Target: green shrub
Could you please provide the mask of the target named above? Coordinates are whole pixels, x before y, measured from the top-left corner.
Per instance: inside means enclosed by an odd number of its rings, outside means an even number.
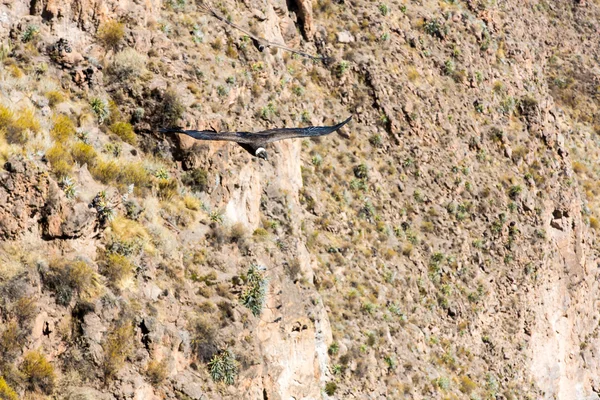
[[[95,98],[90,99],[90,106],[92,110],[97,117],[100,124],[101,124],[109,117],[111,113],[109,103],[105,100],[97,97],[93,97]]]
[[[268,280],[263,275],[262,270],[265,269],[255,265],[251,265],[246,275],[245,280],[246,286],[240,296],[241,303],[250,310],[254,316],[259,316],[262,312],[266,298],[266,293]]]
[[[237,362],[233,353],[229,350],[224,350],[212,358],[208,365],[210,375],[215,382],[223,382],[229,385],[235,384],[233,383],[237,374]]]
[[[29,390],[38,390],[48,395],[54,390],[56,377],[53,366],[48,362],[44,355],[37,351],[29,351],[24,357],[24,359],[20,369],[23,374]]]
[[[189,186],[192,190],[200,192],[204,192],[208,187],[208,177],[207,172],[203,169],[198,168],[188,172],[183,176],[182,181],[185,185]]]
[[[179,98],[174,90],[167,90],[163,95],[162,102],[158,104],[157,108],[155,112],[158,117],[158,122],[165,126],[172,126],[176,125],[178,121],[183,115],[185,109]]]
[[[513,199],[514,199],[518,198],[522,191],[522,187],[518,185],[513,185],[515,186],[510,187],[509,192],[509,197]]]
[[[368,178],[368,168],[366,164],[362,163],[354,167],[354,173],[356,177],[360,179],[364,179]]]
[[[325,393],[329,396],[333,396],[335,393],[337,389],[337,384],[334,382],[329,381],[325,386]]]
[[[137,138],[134,132],[132,125],[126,122],[116,122],[110,126],[110,130],[124,141],[132,145],[135,145],[137,141]]]
[[[27,43],[34,40],[38,36],[39,32],[39,27],[38,27],[34,25],[29,25],[24,31],[21,37],[21,41],[24,43]]]

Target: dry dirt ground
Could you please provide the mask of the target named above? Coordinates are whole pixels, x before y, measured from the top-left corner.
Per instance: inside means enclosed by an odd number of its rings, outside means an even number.
[[[596,1],[432,1],[291,0],[196,2],[189,0],[0,0],[0,349],[0,399],[262,399],[599,399],[600,385],[598,325],[598,266],[600,118],[600,3]],[[235,143],[194,141],[189,137],[159,134],[159,127],[251,131],[277,127],[334,124],[350,115],[354,120],[337,133],[313,140],[291,140],[271,144],[269,162],[253,157]],[[313,59],[272,46],[254,37],[320,57]]]

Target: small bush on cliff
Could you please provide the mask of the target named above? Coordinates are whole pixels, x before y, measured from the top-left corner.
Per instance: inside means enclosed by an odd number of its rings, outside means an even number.
[[[251,311],[254,316],[259,316],[262,312],[266,298],[267,283],[268,283],[267,279],[263,276],[263,268],[255,265],[251,265],[245,277],[246,287],[240,295],[240,302]]]
[[[34,391],[38,390],[48,395],[54,390],[56,377],[53,366],[49,363],[44,355],[37,351],[31,351],[24,356],[24,359],[20,369],[30,390]]]
[[[46,152],[45,156],[50,163],[51,167],[55,174],[60,177],[67,175],[71,172],[73,161],[72,157],[63,145],[59,142],[58,142]]]
[[[4,330],[0,336],[0,359],[3,364],[9,364],[19,355],[26,341],[26,333],[19,328],[17,321],[13,320],[5,325]]]
[[[43,275],[43,279],[45,286],[55,293],[56,303],[64,306],[68,305],[71,301],[73,294],[81,295],[85,293],[90,294],[98,285],[98,276],[95,272],[85,261],[79,260],[68,261],[68,260],[57,259],[50,262],[48,269]]]
[[[53,117],[53,127],[50,133],[53,139],[59,142],[64,143],[69,139],[75,136],[76,132],[75,126],[72,120],[67,116],[63,114],[59,114]]]
[[[135,50],[131,48],[127,48],[115,55],[114,59],[108,70],[108,72],[121,81],[134,79],[140,77],[144,72],[146,68],[146,58]]]
[[[194,333],[194,339],[192,340],[192,344],[194,351],[198,358],[204,362],[207,362],[213,358],[218,351],[218,347],[215,345],[217,333],[216,324],[205,317],[199,317],[194,323],[192,329]]]
[[[77,142],[72,146],[71,152],[72,156],[76,162],[80,165],[87,164],[88,168],[92,168],[97,164],[98,155],[94,148],[90,145],[83,142]]]
[[[117,48],[122,41],[124,37],[125,33],[125,28],[123,24],[119,22],[114,20],[110,20],[100,25],[97,33],[97,37],[100,42],[106,47],[113,50]]]
[[[325,390],[324,388],[325,393],[329,396],[333,396],[335,393],[337,389],[337,384],[334,382],[328,382],[325,386]]]
[[[182,181],[185,185],[189,186],[193,191],[204,192],[208,187],[208,178],[207,173],[204,169],[198,168],[188,172],[183,176]]]
[[[156,106],[155,113],[158,117],[158,122],[165,126],[174,126],[183,115],[185,109],[178,96],[174,90],[167,90],[162,97],[162,101]]]
[[[235,355],[229,350],[224,350],[212,358],[208,365],[210,375],[215,382],[223,382],[229,385],[233,385],[238,371],[237,362],[235,359]]]
[[[148,377],[152,383],[158,385],[162,383],[168,376],[168,372],[167,367],[166,360],[159,361],[161,362],[155,361],[151,361],[148,365],[146,369],[146,373]]]
[[[116,122],[110,126],[110,130],[124,141],[132,145],[136,144],[137,139],[133,129],[132,125],[126,122]]]
[[[36,133],[40,131],[40,124],[32,109],[23,109],[15,115],[16,118],[13,123],[6,126],[7,130],[6,134],[6,138],[8,142],[22,144],[26,142],[28,137],[28,132]]]
[[[18,398],[17,394],[6,382],[1,376],[0,378],[0,399],[5,400],[18,400]]]
[[[102,274],[107,277],[108,281],[114,286],[118,285],[124,280],[131,276],[133,272],[133,265],[129,259],[125,256],[120,254],[115,253],[111,253],[106,256],[104,263],[103,262]]]
[[[111,379],[117,374],[132,351],[133,339],[134,336],[133,327],[130,323],[126,322],[117,326],[109,333],[107,338],[103,345],[104,353],[104,361],[103,366],[104,374],[106,379]]]
[[[60,91],[56,90],[52,90],[45,93],[45,97],[48,99],[50,107],[53,107],[65,101],[66,100],[66,96]]]
[[[97,117],[100,124],[102,124],[110,115],[110,108],[109,103],[105,100],[97,97],[93,97],[95,98],[90,99],[90,106],[92,110]]]

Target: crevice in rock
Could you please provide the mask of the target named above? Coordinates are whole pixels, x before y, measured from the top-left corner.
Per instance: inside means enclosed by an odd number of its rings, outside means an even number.
[[[151,340],[149,336],[150,331],[146,325],[144,320],[142,320],[138,326],[140,328],[142,335],[141,341],[147,351],[150,351],[150,346]]]
[[[81,337],[83,334],[83,329],[82,325],[84,317],[89,313],[95,311],[95,307],[92,303],[84,302],[80,302],[76,304],[71,313],[73,321],[72,332],[74,337]]]
[[[267,392],[265,388],[263,388],[263,400],[268,400],[268,397]]]
[[[29,7],[29,11],[30,15],[35,15],[36,6],[38,1],[39,0],[31,0]]]

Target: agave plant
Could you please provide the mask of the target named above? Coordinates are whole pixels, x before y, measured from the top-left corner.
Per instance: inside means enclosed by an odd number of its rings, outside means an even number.
[[[76,197],[77,193],[76,185],[74,181],[71,177],[67,176],[65,176],[60,179],[59,183],[59,187],[63,190],[65,194],[68,199],[72,199]]]
[[[109,117],[110,113],[110,109],[107,101],[97,97],[95,97],[90,100],[90,106],[92,110],[96,115],[100,124],[101,124]]]
[[[246,288],[242,293],[240,297],[240,302],[251,311],[254,316],[259,316],[262,312],[265,303],[268,284],[268,280],[263,276],[264,267],[255,265],[251,265],[246,275]]]
[[[106,191],[101,191],[96,195],[92,201],[91,205],[96,209],[98,214],[98,218],[101,224],[112,221],[116,217],[116,212],[112,203],[108,199]]]
[[[208,365],[210,375],[215,382],[223,382],[229,385],[233,385],[237,372],[237,362],[233,353],[228,349],[222,351],[218,354],[214,355]]]

